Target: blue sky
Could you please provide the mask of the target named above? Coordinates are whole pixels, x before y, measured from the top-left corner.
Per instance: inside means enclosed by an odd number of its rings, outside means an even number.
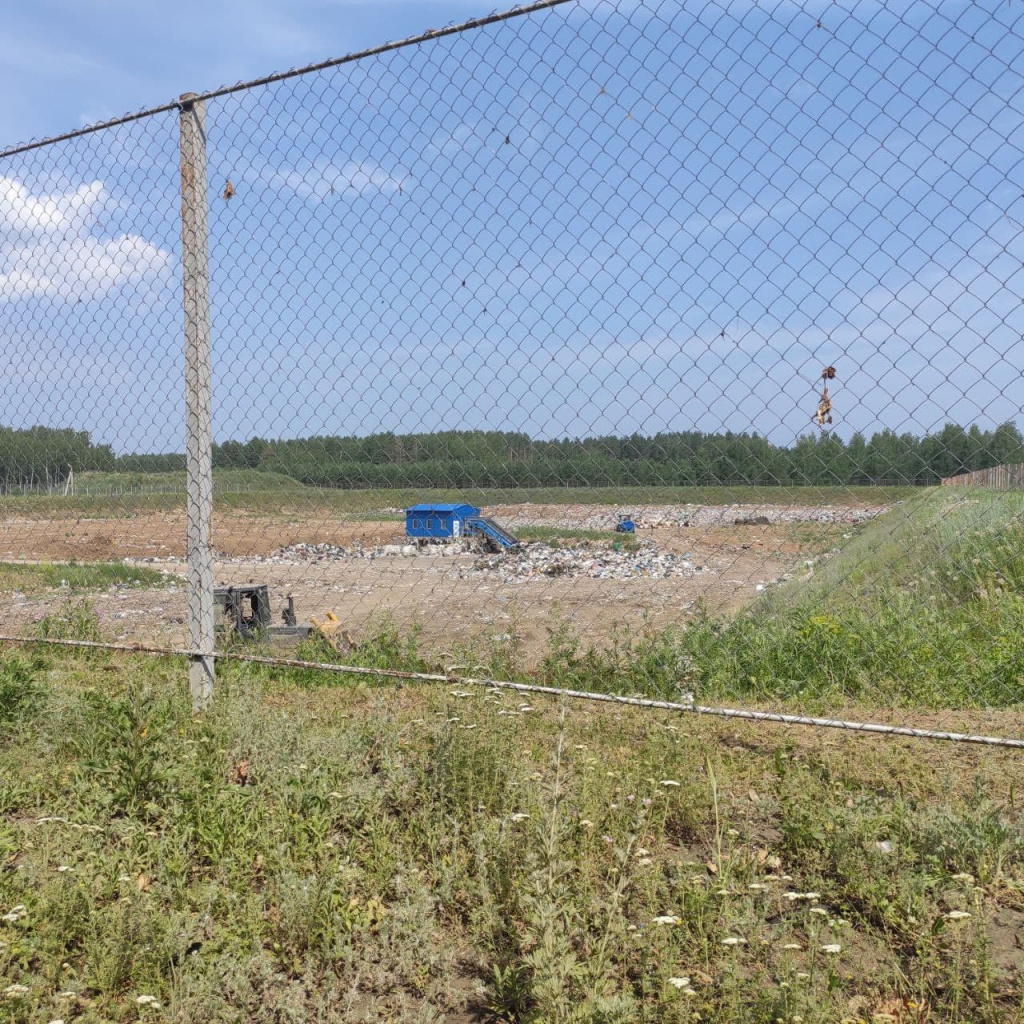
[[[583,2],[208,103],[210,215],[217,438],[469,428],[518,429],[537,437],[682,429],[753,430],[787,444],[809,430],[821,366],[836,365],[836,430],[934,430],[948,419],[989,425],[1019,417],[1024,344],[1024,29],[1018,4],[933,1]],[[75,425],[122,450],[181,449],[177,115],[170,113],[0,162],[0,328],[12,355],[0,380],[6,422]],[[17,13],[0,50],[0,73],[25,102],[0,114],[0,137],[14,143],[119,112],[488,12],[463,4],[326,3],[187,5],[171,18],[139,3],[45,4]],[[229,178],[236,196],[219,196]]]

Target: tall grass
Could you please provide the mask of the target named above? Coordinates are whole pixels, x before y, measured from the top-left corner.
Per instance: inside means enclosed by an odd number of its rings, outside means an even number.
[[[82,1022],[393,1022],[490,1021],[496,1024],[758,1024],[765,1021],[1021,1022],[1020,956],[1013,943],[1024,885],[1024,824],[1012,797],[1013,761],[996,752],[961,757],[928,751],[912,759],[898,746],[807,746],[690,718],[567,706],[482,691],[349,684],[317,693],[238,665],[222,678],[211,713],[193,715],[180,662],[58,657],[0,655],[0,1020],[7,1024],[60,1020]]]

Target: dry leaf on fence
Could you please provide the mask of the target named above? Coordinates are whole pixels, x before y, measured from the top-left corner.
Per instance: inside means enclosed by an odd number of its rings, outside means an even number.
[[[222,197],[226,200],[230,200],[235,194],[235,188],[233,184],[230,180],[227,180],[223,190]]]
[[[818,426],[823,428],[827,424],[832,424],[832,405],[827,384],[823,384],[822,392],[817,410],[812,419]],[[823,370],[821,376],[823,381],[834,379],[837,373],[833,366],[826,366]]]

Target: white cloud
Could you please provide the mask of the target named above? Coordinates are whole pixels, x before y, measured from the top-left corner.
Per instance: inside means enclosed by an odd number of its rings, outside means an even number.
[[[305,199],[325,199],[331,196],[352,196],[375,192],[392,194],[402,190],[405,179],[396,175],[373,163],[351,161],[338,165],[326,160],[319,160],[306,170],[279,171],[273,174],[270,181],[273,186],[290,190]]]
[[[101,182],[85,183],[70,193],[33,195],[25,185],[13,179],[0,177],[0,234],[35,235],[50,232],[66,232],[83,229],[95,218],[97,209],[103,198],[103,186]]]
[[[168,277],[172,255],[138,235],[126,233],[104,238],[94,233],[108,197],[102,182],[86,183],[62,193],[34,194],[23,182],[0,177],[0,302],[33,299],[79,300],[86,301],[100,299],[124,287],[141,287],[154,284]]]
[[[171,255],[138,236],[124,235],[114,239],[75,238],[51,244],[49,240],[14,250],[3,257],[5,273],[0,273],[0,299],[11,301],[32,298],[54,298],[66,300],[92,300],[101,298],[124,286],[140,286],[164,277],[169,270]]]

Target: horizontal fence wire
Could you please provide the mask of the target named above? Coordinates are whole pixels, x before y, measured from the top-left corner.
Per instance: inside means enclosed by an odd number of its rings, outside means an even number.
[[[250,654],[237,651],[214,651],[197,655],[189,649],[162,648],[138,644],[120,645],[114,643],[49,639],[29,639],[0,634],[0,642],[42,644],[89,650],[100,650],[191,658],[206,657],[218,660],[377,678],[474,686],[655,710],[662,710],[757,722],[835,729],[856,733],[938,740],[1020,749],[1024,747],[1024,739],[1017,739],[803,715],[794,715],[743,709],[704,706],[691,702],[666,701],[609,693],[601,693],[447,673],[415,672]]]
[[[196,94],[188,94],[188,102],[198,102],[218,98],[326,70],[409,46],[495,24],[514,18],[570,3],[578,3],[580,0],[539,0],[535,2],[437,29],[433,29],[396,41],[385,43],[331,59]],[[68,132],[0,150],[1,159],[126,124],[162,113],[181,110],[185,98],[184,94],[180,99],[103,121]]]
[[[197,708],[216,692],[214,664],[226,660],[364,676],[476,685],[762,722],[1019,747],[1024,655],[1018,600],[1024,589],[1024,443],[1019,400],[1024,349],[1024,19],[1014,4],[954,10],[917,0],[876,10],[835,4],[546,0],[204,93],[0,152],[0,587],[11,599],[4,641],[188,657]],[[483,665],[499,681],[408,669],[457,661]],[[931,728],[937,717],[984,715],[987,734]],[[300,646],[295,657],[239,651],[249,639]]]

